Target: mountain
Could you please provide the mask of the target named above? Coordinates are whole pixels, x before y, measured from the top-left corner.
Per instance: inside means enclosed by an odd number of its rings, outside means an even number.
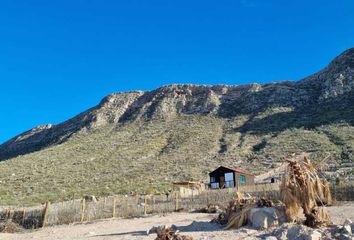
[[[221,164],[231,164],[248,169],[255,173],[261,173],[276,167],[292,154],[309,153],[318,164],[329,179],[353,179],[354,173],[354,48],[346,51],[332,61],[328,66],[318,73],[296,82],[289,81],[265,84],[253,84],[237,86],[217,85],[172,85],[145,92],[139,91],[113,94],[106,97],[96,106],[63,123],[36,127],[11,139],[0,146],[0,180],[7,183],[0,186],[0,203],[35,203],[47,200],[69,199],[84,194],[105,194],[139,192],[163,192],[171,188],[171,181],[186,179],[206,179],[208,171]]]

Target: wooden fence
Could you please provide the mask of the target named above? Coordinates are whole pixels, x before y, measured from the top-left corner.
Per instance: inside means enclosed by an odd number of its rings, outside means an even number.
[[[337,201],[354,201],[354,182],[351,182],[351,183],[335,185],[331,185],[330,188],[332,195],[333,198]]]
[[[89,201],[82,199],[56,203],[30,208],[0,208],[0,221],[2,221],[10,219],[26,228],[36,228],[51,225],[67,224],[71,223],[92,221],[100,219],[115,218],[126,218],[137,217],[156,213],[163,214],[181,210],[190,211],[203,208],[210,204],[218,204],[225,205],[235,197],[236,189],[224,189],[222,190],[207,190],[198,195],[182,198],[176,192],[168,196],[164,195],[138,195],[134,196],[122,195],[101,198],[97,201]],[[257,197],[264,197],[276,201],[280,199],[279,184],[261,184],[263,185],[245,186],[240,187],[238,191],[247,193]],[[331,188],[333,197],[339,201],[354,201],[354,184],[339,186],[332,186]]]

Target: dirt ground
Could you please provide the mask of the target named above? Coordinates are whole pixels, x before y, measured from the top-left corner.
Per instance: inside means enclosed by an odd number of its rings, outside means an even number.
[[[53,227],[48,227],[40,230],[29,232],[13,234],[0,234],[0,240],[21,240],[34,239],[38,240],[49,239],[71,239],[79,240],[83,239],[98,240],[147,240],[151,240],[155,239],[155,234],[147,236],[146,231],[154,226],[169,224],[176,224],[182,234],[193,236],[195,240],[219,239],[217,240],[241,239],[245,240],[250,239],[261,239],[260,233],[255,230],[247,228],[239,230],[222,230],[220,226],[209,222],[215,215],[211,214],[191,213],[174,213],[163,216],[152,216],[144,218],[126,219],[115,219],[83,224],[57,226]],[[343,223],[346,218],[354,219],[354,202],[347,202],[340,205],[328,208],[334,223],[339,224]]]

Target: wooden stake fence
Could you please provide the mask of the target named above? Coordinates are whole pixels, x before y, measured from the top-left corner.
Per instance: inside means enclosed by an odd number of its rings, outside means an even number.
[[[154,195],[156,196],[147,195],[139,197],[138,195],[132,196],[114,196],[105,198],[101,198],[96,202],[89,202],[85,199],[76,199],[78,200],[59,203],[47,203],[37,207],[13,209],[8,208],[0,209],[1,216],[6,219],[16,218],[18,224],[22,225],[27,228],[35,227],[33,228],[44,227],[50,225],[89,221],[108,218],[123,218],[143,216],[152,213],[167,213],[183,209],[187,210],[197,209],[205,207],[209,204],[219,203],[225,205],[235,196],[236,189],[226,189],[222,190],[208,190],[199,194],[188,197],[183,197],[177,192],[172,193],[168,199],[165,195]],[[273,197],[276,201],[279,197],[279,186],[275,184],[269,185],[243,186],[238,187],[243,191],[249,193],[254,196],[260,196]],[[334,197],[338,200],[345,200],[349,201],[354,199],[354,191],[353,184],[349,185],[335,186],[331,188]]]

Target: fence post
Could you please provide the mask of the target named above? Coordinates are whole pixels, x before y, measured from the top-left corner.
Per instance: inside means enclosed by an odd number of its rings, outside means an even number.
[[[139,194],[136,194],[136,205],[140,204],[139,203]]]
[[[147,215],[147,195],[145,195],[144,198],[144,215]]]
[[[113,202],[113,210],[112,217],[115,218],[116,214],[116,197],[114,197]]]
[[[27,210],[23,209],[23,213],[22,222],[22,226],[24,226],[25,220],[26,211]]]
[[[127,197],[124,197],[124,202],[125,214],[127,214],[123,217],[129,217],[129,206]]]
[[[45,227],[47,221],[48,215],[49,210],[50,202],[46,202],[44,208],[44,210],[42,222],[42,228]]]
[[[82,200],[81,215],[81,222],[85,221],[84,220],[85,215],[86,201],[84,197]]]
[[[155,204],[156,198],[155,200],[155,195],[153,195],[152,198],[152,211],[155,212]]]
[[[12,220],[14,215],[15,209],[12,211],[12,208],[10,208],[7,213],[7,218],[8,220]]]
[[[209,196],[208,191],[207,189],[206,194],[207,206],[209,206]]]
[[[11,208],[9,209],[10,210],[6,209],[6,214],[7,220],[10,220],[11,216]]]
[[[178,192],[175,192],[175,211],[178,211],[179,207],[179,196]]]

